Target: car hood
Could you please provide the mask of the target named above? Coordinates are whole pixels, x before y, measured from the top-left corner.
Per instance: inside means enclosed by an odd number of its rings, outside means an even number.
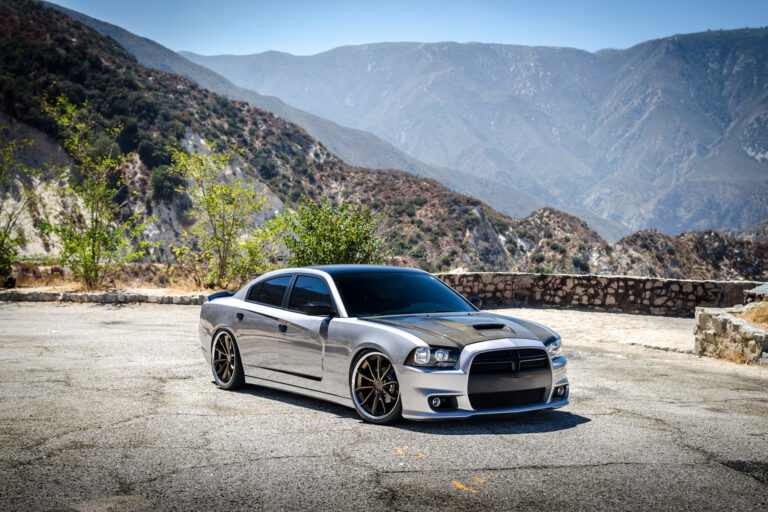
[[[376,317],[367,317],[364,321],[395,327],[416,336],[431,346],[439,346],[462,349],[466,345],[479,342],[503,338],[531,339],[546,342],[556,338],[557,334],[545,326],[519,319],[489,313],[478,312],[474,313],[441,313]]]

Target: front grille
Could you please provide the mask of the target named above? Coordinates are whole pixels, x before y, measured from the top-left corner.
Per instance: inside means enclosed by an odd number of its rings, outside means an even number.
[[[476,410],[503,408],[527,405],[543,402],[544,398],[545,387],[525,390],[483,393],[473,393],[469,394],[470,405]]]
[[[525,370],[541,368],[548,368],[549,365],[547,353],[540,349],[512,349],[508,350],[499,350],[481,353],[475,356],[472,363],[470,371],[471,374],[486,374],[506,373],[512,371]]]
[[[468,381],[468,395],[471,406],[476,410],[517,407],[538,403],[545,401],[545,389],[552,384],[552,379],[548,355],[545,350],[532,348],[487,351],[477,354],[471,363]]]

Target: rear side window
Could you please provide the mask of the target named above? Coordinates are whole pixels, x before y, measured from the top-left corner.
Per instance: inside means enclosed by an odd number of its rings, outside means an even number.
[[[283,276],[265,281],[261,286],[256,301],[265,304],[279,307],[282,306],[283,297],[288,286],[291,280],[291,276]]]
[[[293,289],[289,303],[289,309],[304,312],[306,304],[313,302],[318,302],[325,303],[332,307],[331,298],[329,288],[324,280],[316,277],[300,276],[297,279]]]
[[[262,285],[262,283],[257,283],[251,287],[248,293],[247,298],[246,300],[251,301],[257,301],[258,299],[258,295]]]

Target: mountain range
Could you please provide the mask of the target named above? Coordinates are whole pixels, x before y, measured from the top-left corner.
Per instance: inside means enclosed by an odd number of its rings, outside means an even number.
[[[340,124],[373,133],[410,156],[436,167],[457,169],[485,180],[476,196],[485,200],[498,185],[515,187],[554,207],[583,210],[632,229],[655,229],[670,234],[693,229],[743,229],[768,217],[768,28],[685,34],[649,41],[624,50],[606,50],[594,53],[568,48],[469,43],[387,43],[342,47],[312,56],[297,56],[273,51],[252,55],[203,56],[185,51],[181,55],[224,76],[240,87],[276,96],[287,103]],[[517,196],[509,195],[506,203],[515,204]]]
[[[682,234],[674,238],[655,231],[643,231],[610,244],[579,218],[551,208],[542,208],[519,220],[501,214],[480,200],[453,192],[435,180],[392,169],[368,169],[346,164],[300,127],[260,108],[216,94],[186,77],[143,66],[121,44],[62,13],[31,0],[0,0],[0,122],[38,143],[28,158],[38,162],[55,156],[54,143],[61,134],[41,107],[45,99],[62,95],[77,103],[86,101],[104,127],[121,126],[116,143],[127,158],[128,198],[132,211],[158,216],[145,236],[161,244],[155,256],[161,261],[173,259],[167,249],[193,221],[188,214],[189,199],[175,191],[168,170],[168,145],[192,148],[205,139],[218,146],[239,145],[244,152],[229,171],[263,184],[269,192],[274,210],[303,198],[342,197],[369,206],[384,221],[394,264],[416,266],[432,271],[453,269],[623,274],[697,278],[768,279],[768,243],[741,240],[710,231]],[[30,211],[31,223],[37,213]]]
[[[509,216],[521,218],[538,208],[545,206],[547,202],[515,187],[465,172],[426,164],[406,154],[391,144],[369,132],[347,127],[289,105],[274,96],[263,95],[249,89],[239,87],[217,73],[201,65],[194,63],[175,52],[151,40],[134,34],[120,27],[54,4],[46,4],[114,39],[135,56],[139,63],[150,68],[182,75],[203,87],[231,99],[247,102],[252,105],[274,113],[284,119],[302,126],[308,133],[349,164],[374,169],[390,168],[401,169],[416,175],[436,179],[456,192],[482,198],[496,210]],[[632,232],[628,227],[607,220],[584,209],[562,205],[563,209],[588,221],[601,235],[613,241]]]

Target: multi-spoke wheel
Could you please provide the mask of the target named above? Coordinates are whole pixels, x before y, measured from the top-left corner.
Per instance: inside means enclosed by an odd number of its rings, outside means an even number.
[[[234,389],[240,387],[244,381],[244,375],[236,343],[232,335],[225,331],[221,331],[216,336],[212,345],[211,364],[215,381],[218,386],[223,389]]]
[[[358,413],[364,420],[381,424],[390,423],[400,419],[402,408],[399,386],[393,365],[385,355],[379,352],[369,352],[362,355],[355,363],[351,377],[351,392],[354,404]]]

